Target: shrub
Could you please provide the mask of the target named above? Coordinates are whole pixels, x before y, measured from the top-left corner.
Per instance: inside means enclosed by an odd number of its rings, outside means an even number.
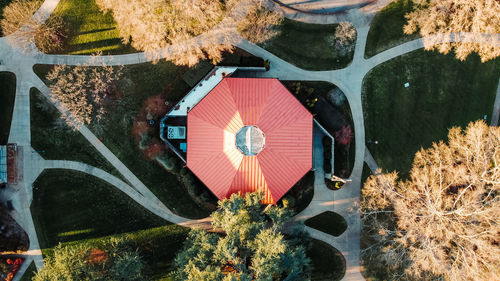
[[[354,49],[354,45],[356,38],[356,30],[353,25],[349,22],[342,22],[336,27],[334,37],[335,35],[335,42],[334,46],[339,52],[341,56],[345,56]]]
[[[156,159],[165,169],[169,171],[173,171],[175,167],[176,162],[172,160],[175,160],[174,156],[169,158],[167,154],[157,155]]]
[[[337,143],[344,145],[348,145],[353,139],[353,133],[352,129],[350,125],[344,125],[340,130],[335,132],[334,135],[334,137]]]
[[[327,96],[330,102],[336,106],[342,106],[344,103],[346,99],[346,97],[342,91],[337,87],[336,88],[330,91]]]

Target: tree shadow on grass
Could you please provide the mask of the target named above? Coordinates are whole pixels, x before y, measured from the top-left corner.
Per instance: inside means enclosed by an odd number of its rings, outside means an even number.
[[[82,35],[95,33],[114,30],[117,28],[115,27],[110,27],[112,28],[107,28],[92,30],[83,32],[79,32],[74,35]]]

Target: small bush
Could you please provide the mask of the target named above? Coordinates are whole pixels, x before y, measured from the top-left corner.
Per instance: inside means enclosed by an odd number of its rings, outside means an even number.
[[[164,154],[157,156],[156,159],[165,169],[169,171],[173,171],[175,167],[176,162],[172,160],[176,160],[175,159],[174,157],[170,157],[170,158],[165,154]]]

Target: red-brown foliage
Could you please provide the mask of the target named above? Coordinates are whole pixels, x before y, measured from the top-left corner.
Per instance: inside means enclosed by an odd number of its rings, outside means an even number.
[[[92,249],[88,257],[87,261],[92,264],[98,264],[106,262],[108,258],[108,254],[104,251],[100,249],[95,248],[93,249]]]
[[[161,143],[157,142],[156,142],[152,144],[147,148],[143,151],[146,156],[148,159],[153,160],[159,155],[164,153],[165,151],[165,145]]]
[[[157,95],[149,98],[146,100],[143,107],[147,115],[147,112],[155,117],[161,116],[166,114],[167,110],[167,106],[165,104],[165,100],[161,95]]]
[[[138,137],[142,134],[146,133],[149,129],[148,125],[146,121],[138,121],[136,120],[133,125],[133,127],[132,132],[136,140],[137,140],[141,139]]]
[[[347,145],[352,141],[353,137],[353,132],[350,125],[345,125],[338,131],[334,133],[334,137],[337,142],[344,145]]]
[[[10,272],[7,274],[4,280],[7,281],[12,281],[15,275],[21,266],[23,262],[23,259],[21,258],[11,259],[9,258],[5,260],[5,261],[8,266]]]

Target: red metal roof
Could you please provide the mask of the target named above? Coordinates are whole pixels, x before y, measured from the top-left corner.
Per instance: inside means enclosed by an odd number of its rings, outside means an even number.
[[[213,90],[188,113],[187,138],[187,165],[208,188],[220,199],[228,197],[233,193],[241,192],[242,194],[259,190],[264,192],[264,203],[276,203],[312,166],[312,151],[313,117],[277,79],[237,78],[224,78]],[[236,134],[242,127],[251,125],[257,126],[265,136],[265,145],[262,151],[254,156],[246,156],[236,146]]]

